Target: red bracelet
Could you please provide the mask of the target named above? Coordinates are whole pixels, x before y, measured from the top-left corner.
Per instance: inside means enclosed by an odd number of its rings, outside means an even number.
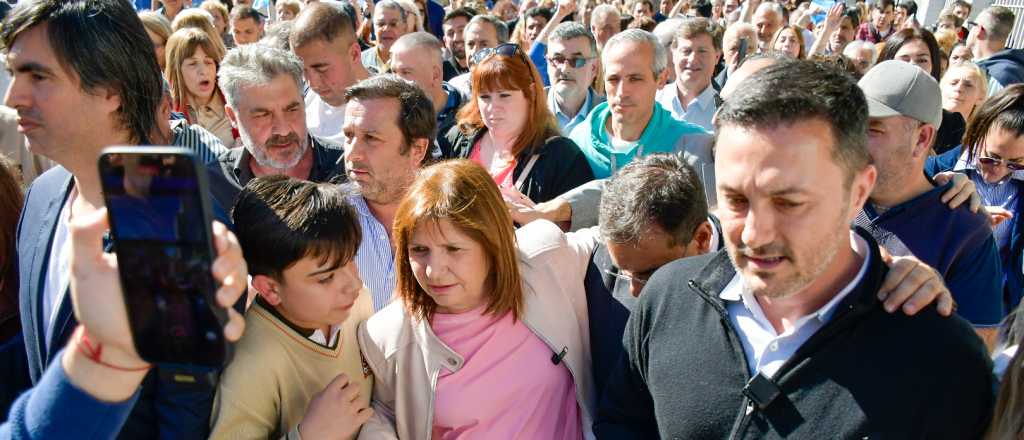
[[[149,370],[153,366],[149,365],[143,367],[129,368],[117,366],[100,360],[103,348],[102,343],[93,343],[89,338],[84,326],[79,325],[75,333],[75,337],[77,342],[78,350],[90,360],[98,364],[115,370],[129,372],[136,372]]]

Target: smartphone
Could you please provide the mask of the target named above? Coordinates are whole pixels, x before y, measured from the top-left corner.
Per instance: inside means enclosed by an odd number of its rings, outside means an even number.
[[[231,359],[232,347],[224,338],[222,329],[227,320],[226,310],[218,306],[215,299],[217,285],[211,273],[211,266],[215,256],[212,240],[210,194],[203,170],[196,158],[189,150],[174,147],[137,146],[106,148],[99,157],[99,171],[124,298],[135,347],[143,359],[154,364],[175,364],[220,368]]]
[[[737,66],[741,65],[745,58],[747,54],[748,50],[748,39],[744,37],[745,38],[740,38],[738,52],[737,63],[736,61]]]

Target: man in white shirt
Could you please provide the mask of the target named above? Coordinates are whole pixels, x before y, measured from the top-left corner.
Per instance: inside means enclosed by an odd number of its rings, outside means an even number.
[[[681,23],[676,33],[671,47],[676,75],[675,82],[667,85],[658,92],[657,101],[676,118],[700,126],[706,130],[713,131],[712,119],[721,99],[711,84],[715,67],[721,57],[722,30],[711,21],[704,18],[691,18]]]
[[[341,128],[344,122],[344,95],[347,88],[356,82],[370,76],[360,61],[360,48],[356,37],[352,19],[337,5],[329,3],[314,3],[306,6],[293,22],[290,40],[293,50],[303,61],[304,75],[311,89],[305,96],[306,122],[310,134],[336,142],[343,142]]]

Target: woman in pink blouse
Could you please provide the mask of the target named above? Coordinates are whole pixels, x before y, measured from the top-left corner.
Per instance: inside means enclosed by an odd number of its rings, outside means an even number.
[[[489,438],[573,439],[593,438],[591,429],[594,401],[589,361],[588,321],[582,279],[594,239],[563,233],[552,222],[536,221],[516,231],[498,189],[488,172],[469,160],[442,162],[423,170],[399,206],[394,225],[397,300],[360,326],[359,340],[366,361],[375,376],[373,396],[374,417],[362,428],[362,438],[450,439]]]

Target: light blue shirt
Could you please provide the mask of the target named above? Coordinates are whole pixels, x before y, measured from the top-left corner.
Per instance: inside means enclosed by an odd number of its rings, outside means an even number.
[[[661,88],[657,94],[656,101],[672,114],[675,119],[688,122],[700,126],[709,132],[713,131],[712,119],[717,109],[715,102],[715,91],[710,84],[696,98],[689,102],[684,110],[679,97],[675,83],[671,83]]]
[[[562,135],[568,137],[574,127],[584,121],[592,108],[599,99],[592,88],[588,88],[588,92],[585,101],[575,116],[571,117],[562,112],[557,103],[554,92],[551,87],[547,87],[547,103],[550,110],[556,117]]]
[[[800,318],[781,334],[777,333],[765,315],[756,298],[743,284],[741,276],[738,272],[720,294],[720,298],[725,301],[730,320],[739,335],[745,352],[749,370],[752,376],[759,372],[771,378],[799,348],[813,335],[829,321],[839,303],[851,292],[864,276],[869,265],[870,253],[866,240],[851,230],[851,239],[855,252],[863,257],[863,263],[855,278],[827,303],[815,312]]]
[[[358,214],[362,233],[362,240],[356,253],[355,260],[360,277],[371,294],[375,313],[390,303],[395,287],[394,255],[386,228],[372,215],[363,196],[353,196],[348,200],[356,209]]]

